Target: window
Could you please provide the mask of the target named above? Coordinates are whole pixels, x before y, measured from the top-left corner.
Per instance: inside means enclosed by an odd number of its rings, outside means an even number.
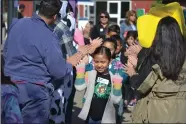
[[[96,18],[95,22],[96,21],[95,23],[98,23],[99,21],[99,17],[98,17],[101,11],[107,11],[107,2],[96,2],[96,13],[95,14]]]
[[[129,9],[130,3],[128,2],[121,2],[121,18],[125,18],[126,14],[126,13]]]
[[[89,7],[90,11],[89,9],[90,13],[90,14],[94,14],[94,6],[89,6],[90,8]]]
[[[110,18],[110,21],[116,23],[117,25],[117,18]]]
[[[110,12],[110,14],[117,14],[118,13],[117,9],[118,11],[118,4],[116,3],[110,3],[109,7],[110,6],[109,10]]]
[[[103,11],[107,11],[107,2],[96,2],[96,16],[99,16],[100,12]]]

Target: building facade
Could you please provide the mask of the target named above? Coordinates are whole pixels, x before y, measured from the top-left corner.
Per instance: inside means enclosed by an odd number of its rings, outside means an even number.
[[[93,21],[95,24],[98,20],[97,21],[97,17],[101,11],[107,11],[110,15],[112,23],[113,22],[120,24],[120,21],[125,19],[125,15],[128,10],[136,10],[141,9],[145,12],[144,13],[148,12],[151,6],[154,1],[155,0],[79,0],[78,3],[79,20],[80,19],[87,19]],[[86,13],[88,12],[89,14]]]

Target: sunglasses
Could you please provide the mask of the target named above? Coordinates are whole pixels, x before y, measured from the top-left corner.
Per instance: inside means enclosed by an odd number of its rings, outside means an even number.
[[[100,18],[108,18],[108,16],[100,16]]]

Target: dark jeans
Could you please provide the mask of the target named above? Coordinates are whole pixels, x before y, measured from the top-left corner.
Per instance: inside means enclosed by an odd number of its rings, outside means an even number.
[[[50,104],[51,103],[50,99],[50,95],[51,93],[49,89],[42,85],[38,85],[30,83],[25,83],[27,84],[17,84],[19,90],[19,94],[18,96],[20,107],[22,112],[23,122],[28,124],[31,123],[35,123],[48,124],[49,122]]]
[[[74,85],[72,91],[72,92],[68,100],[68,102],[65,116],[65,123],[67,124],[71,124],[72,115],[73,103],[75,95],[75,91],[76,92]]]
[[[76,70],[77,69],[73,68],[73,83],[71,95],[69,97],[67,106],[66,110],[65,119],[65,124],[71,124],[72,116],[73,103],[75,95],[76,90],[74,86],[74,84],[76,77]]]

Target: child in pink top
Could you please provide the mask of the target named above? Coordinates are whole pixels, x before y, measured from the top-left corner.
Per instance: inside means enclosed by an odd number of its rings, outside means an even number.
[[[77,28],[75,30],[74,36],[74,40],[77,45],[81,46],[85,45],[84,41],[84,37],[82,32]]]

